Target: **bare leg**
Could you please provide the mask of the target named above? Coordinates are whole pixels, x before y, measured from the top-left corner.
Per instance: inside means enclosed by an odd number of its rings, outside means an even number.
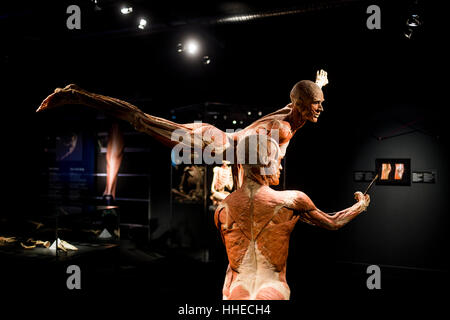
[[[216,153],[224,152],[229,145],[228,137],[224,132],[209,124],[203,123],[180,124],[161,118],[150,115],[145,113],[135,106],[125,101],[107,96],[97,94],[89,92],[72,83],[64,88],[58,88],[42,102],[37,112],[69,104],[78,105],[84,105],[104,112],[118,119],[129,122],[138,131],[148,134],[169,147],[173,147],[180,142],[172,140],[172,133],[176,130],[180,130],[190,136],[191,140],[189,147],[192,147],[194,142],[198,140],[201,145],[197,146],[203,150],[206,146],[211,144]],[[194,135],[200,137],[199,139],[194,139]]]
[[[123,156],[124,145],[124,141],[122,133],[117,123],[113,123],[109,134],[106,157],[107,167],[106,187],[103,196],[111,195],[113,199],[115,198],[117,179],[118,172],[120,167]]]

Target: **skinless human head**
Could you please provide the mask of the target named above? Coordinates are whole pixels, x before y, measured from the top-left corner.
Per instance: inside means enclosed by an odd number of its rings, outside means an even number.
[[[290,94],[291,101],[294,107],[297,108],[300,112],[303,119],[316,123],[320,115],[324,110],[322,106],[324,99],[323,93],[320,87],[315,83],[311,81],[307,80],[303,80],[295,84]]]
[[[282,169],[281,163],[282,157],[280,148],[277,142],[269,136],[258,134],[256,135],[250,135],[245,137],[238,145],[237,150],[238,158],[243,167],[245,176],[249,179],[257,182],[263,185],[278,185],[279,183],[280,173]],[[251,162],[251,153],[257,159],[256,163]]]

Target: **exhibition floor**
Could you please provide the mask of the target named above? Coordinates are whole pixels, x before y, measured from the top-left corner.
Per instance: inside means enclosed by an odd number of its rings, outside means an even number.
[[[48,249],[41,248],[23,252],[0,249],[2,282],[2,292],[32,292],[60,296],[100,294],[117,297],[139,295],[154,301],[216,302],[221,300],[221,291],[226,268],[225,260],[204,262],[198,259],[200,253],[179,249],[168,250],[163,253],[133,246],[131,242],[127,241],[122,246],[109,244],[99,245],[77,244],[79,251],[68,255],[60,252],[58,259],[53,255],[39,253]],[[323,260],[319,262],[292,262],[287,276],[291,289],[291,301],[301,301],[305,298],[317,296],[330,298],[348,294],[362,299],[375,296],[388,297],[399,295],[411,295],[422,296],[437,293],[437,288],[444,290],[449,282],[448,271],[381,265],[381,290],[369,290],[366,285],[368,265],[349,262],[334,262]],[[81,270],[81,290],[68,290],[66,286],[67,279],[70,275],[67,271],[68,265],[78,265]]]

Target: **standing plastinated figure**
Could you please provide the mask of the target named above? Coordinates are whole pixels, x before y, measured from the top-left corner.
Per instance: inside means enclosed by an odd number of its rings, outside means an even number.
[[[290,235],[298,220],[330,230],[339,229],[353,219],[368,207],[370,200],[369,195],[364,195],[360,192],[355,192],[356,203],[350,207],[330,215],[317,208],[312,201],[305,193],[298,191],[275,191],[268,186],[273,185],[278,185],[281,167],[281,156],[277,145],[269,142],[266,150],[258,149],[258,154],[268,154],[270,159],[266,164],[243,165],[244,178],[242,187],[232,193],[222,201],[216,210],[214,219],[216,226],[219,230],[226,249],[229,263],[223,288],[223,300],[288,300],[290,296],[290,290],[286,280],[286,265]],[[273,175],[261,175],[261,167],[272,167]],[[258,139],[272,139],[264,135]]]
[[[223,159],[222,166],[218,166],[214,167],[213,172],[213,180],[211,184],[211,194],[210,198],[215,206],[216,206],[223,200],[228,196],[233,189],[233,179],[231,167],[229,166],[230,162]]]

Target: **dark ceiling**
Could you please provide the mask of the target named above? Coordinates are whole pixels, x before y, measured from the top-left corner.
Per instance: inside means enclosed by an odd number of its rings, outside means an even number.
[[[257,23],[271,24],[275,30],[278,26],[273,22],[291,18],[302,21],[316,20],[308,26],[316,28],[328,28],[334,21],[326,21],[327,15],[333,16],[339,20],[340,24],[347,24],[355,18],[360,22],[365,22],[368,15],[364,13],[370,4],[377,3],[383,8],[383,28],[389,27],[402,28],[409,14],[414,13],[420,13],[423,17],[429,12],[422,3],[414,0],[395,1],[395,3],[354,0],[322,0],[318,1],[304,0],[291,1],[281,0],[269,2],[251,1],[146,1],[141,0],[125,1],[103,0],[51,1],[28,1],[13,2],[3,6],[0,18],[3,36],[30,40],[50,39],[56,36],[62,36],[59,41],[68,39],[92,37],[119,37],[146,36],[160,32],[173,32],[188,28],[210,28],[222,25],[237,25]],[[81,8],[82,16],[82,25],[81,30],[67,30],[65,22],[69,14],[66,13],[67,6],[75,4]],[[144,30],[137,30],[137,24],[140,17],[149,20],[149,27]],[[124,6],[133,8],[133,12],[128,15],[122,15],[119,10]],[[351,13],[358,13],[354,17]]]
[[[86,1],[41,1],[13,3],[1,10],[0,23],[3,45],[0,50],[4,69],[9,72],[8,83],[12,88],[7,92],[21,95],[21,88],[27,87],[28,93],[23,102],[28,111],[33,111],[44,97],[56,87],[74,83],[93,91],[127,99],[150,113],[169,115],[169,111],[185,106],[213,102],[227,106],[251,106],[264,110],[274,110],[288,103],[290,87],[300,79],[314,79],[316,70],[323,68],[329,72],[330,84],[325,88],[327,110],[330,117],[356,117],[355,110],[367,112],[390,111],[395,104],[414,104],[419,118],[428,111],[428,92],[434,91],[432,78],[440,67],[443,55],[438,47],[443,41],[436,42],[438,27],[433,15],[436,8],[417,1],[273,1],[267,4],[257,1],[128,1],[134,10],[130,15],[121,15],[120,9],[124,2],[111,0]],[[367,7],[375,3],[381,7],[381,30],[370,30],[366,27]],[[77,4],[81,9],[81,30],[67,30],[67,6]],[[196,38],[200,44],[200,54],[194,58],[177,52],[177,45],[189,38]],[[411,40],[404,37],[406,19],[413,13],[419,14],[425,23],[415,31]],[[143,17],[150,21],[146,29],[137,29],[138,20]],[[432,130],[441,127],[433,120],[427,129]],[[208,56],[211,62],[207,65],[203,63],[203,56]],[[415,119],[402,119],[403,124]]]

